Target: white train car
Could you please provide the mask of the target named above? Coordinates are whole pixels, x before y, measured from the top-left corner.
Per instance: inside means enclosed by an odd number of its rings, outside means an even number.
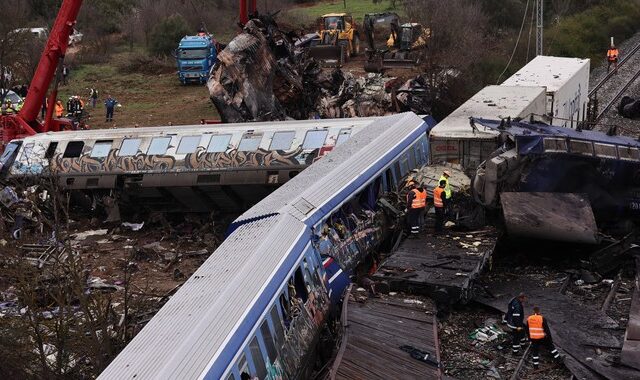
[[[499,134],[495,131],[473,129],[470,123],[470,117],[480,117],[488,119],[517,118],[527,118],[532,114],[543,114],[545,110],[545,88],[538,86],[531,87],[519,86],[499,86],[495,85],[486,87],[472,97],[433,128],[430,132],[430,163],[447,162],[459,163],[466,168],[474,169],[492,153],[497,147]]]
[[[545,86],[547,100],[545,112],[545,122],[555,126],[570,127],[575,128],[578,123],[585,120],[588,99],[590,60],[586,59],[548,56],[537,56],[520,70],[503,82],[502,86]]]

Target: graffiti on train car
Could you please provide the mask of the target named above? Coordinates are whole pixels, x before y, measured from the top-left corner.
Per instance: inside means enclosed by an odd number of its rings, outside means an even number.
[[[363,214],[359,216],[350,213],[346,218],[330,218],[323,226],[320,234],[317,238],[315,244],[319,252],[323,255],[332,257],[343,268],[352,269],[363,260],[365,256],[381,243],[383,238],[383,225],[379,221],[375,212],[368,210],[363,210]]]
[[[51,161],[50,166],[51,172],[56,173],[117,172],[148,171],[164,171],[172,169],[176,166],[176,158],[166,155],[148,155],[140,153],[133,156],[118,156],[119,149],[115,149],[110,151],[106,157],[92,157],[88,154],[84,154],[79,157],[66,158],[61,154],[56,155]]]
[[[271,151],[260,148],[255,151],[241,151],[234,149],[224,152],[206,152],[205,148],[199,147],[194,153],[190,153],[185,156],[185,167],[189,169],[211,169],[233,167],[256,167],[261,166],[265,167],[280,166],[288,166],[307,165],[301,146],[292,151]]]
[[[295,286],[292,280],[289,284],[289,297],[279,299],[283,309],[284,321],[286,332],[285,343],[282,348],[285,370],[292,378],[295,374],[296,369],[303,367],[302,363],[314,342],[314,337],[318,336],[319,331],[324,324],[330,305],[330,300],[328,296],[325,280],[322,279],[316,269],[312,273],[307,271],[307,276],[312,278],[303,289]],[[304,296],[307,301],[302,301]]]

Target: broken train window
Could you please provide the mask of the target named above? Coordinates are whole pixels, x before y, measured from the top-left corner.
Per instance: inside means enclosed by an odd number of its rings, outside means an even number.
[[[157,137],[152,139],[147,152],[148,155],[164,155],[167,151],[172,137]]]
[[[133,156],[137,154],[138,152],[141,141],[141,139],[140,139],[134,138],[136,139],[124,139],[122,143],[121,147],[118,153],[118,156]]]
[[[285,132],[275,132],[272,137],[270,146],[270,150],[289,150],[293,142],[295,135],[295,131],[287,131]]]
[[[99,140],[95,142],[91,152],[90,156],[96,158],[100,158],[107,157],[111,148],[113,140]]]
[[[232,135],[228,134],[222,135],[212,135],[210,142],[206,151],[210,153],[219,152],[226,152],[229,146]]]
[[[328,133],[328,130],[311,130],[306,133],[305,138],[303,144],[303,149],[317,149],[323,146]]]
[[[266,369],[265,363],[262,355],[262,351],[260,349],[259,343],[256,336],[254,336],[251,341],[249,346],[251,358],[256,371],[255,375],[260,379],[265,379],[267,374]]]
[[[63,158],[71,158],[80,157],[81,154],[84,147],[84,142],[82,141],[69,141],[64,151]]]
[[[185,136],[181,138],[176,151],[177,154],[186,154],[195,152],[200,142],[201,136]]]

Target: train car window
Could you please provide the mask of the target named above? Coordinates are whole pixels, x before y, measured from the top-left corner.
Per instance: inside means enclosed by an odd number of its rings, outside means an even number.
[[[208,146],[207,151],[211,153],[216,152],[226,152],[229,146],[232,135],[227,134],[225,135],[213,135]]]
[[[336,146],[337,146],[347,141],[350,137],[351,133],[351,129],[341,129],[338,135],[336,142]]]
[[[90,155],[91,157],[98,158],[107,157],[111,148],[113,141],[111,140],[99,140],[95,142]]]
[[[201,136],[185,136],[181,138],[181,139],[176,152],[178,154],[186,154],[195,152],[201,140]]]
[[[249,372],[249,368],[245,353],[243,352],[239,358],[236,364],[238,371],[241,375],[244,373],[248,375],[250,371]]]
[[[170,137],[157,137],[152,139],[147,151],[147,155],[163,155],[167,152],[171,139]]]
[[[273,135],[270,146],[270,150],[290,150],[295,136],[295,131],[287,131],[285,132],[275,132]]]
[[[259,147],[263,135],[244,134],[238,146],[238,151],[256,151]]]
[[[285,295],[284,293],[280,295],[279,300],[281,311],[283,318],[284,326],[288,328],[290,324],[291,320],[290,319],[290,305],[289,301]]]
[[[409,169],[412,169],[416,168],[416,163],[414,151],[415,150],[411,149],[407,152]]]
[[[121,147],[118,153],[118,156],[133,156],[137,154],[138,152],[141,141],[141,139],[124,139],[122,143]]]
[[[227,380],[236,380],[235,376],[232,372],[226,379]]]
[[[67,144],[67,145],[63,154],[63,158],[71,158],[80,157],[81,154],[84,147],[84,142],[82,141],[72,141]]]
[[[402,154],[400,160],[400,168],[401,176],[404,176],[409,170],[408,158],[406,157],[409,156],[405,153],[406,154]]]
[[[265,379],[267,374],[266,369],[265,363],[259,345],[258,341],[256,336],[254,336],[251,341],[249,346],[250,352],[251,357],[256,371],[255,375],[260,379]]]
[[[303,142],[303,149],[317,149],[323,146],[327,136],[328,132],[327,130],[311,130],[306,133],[305,138]]]
[[[272,306],[270,313],[275,332],[276,342],[284,342],[284,327],[277,310],[276,306]]]
[[[396,181],[401,181],[399,180],[403,177],[402,176],[400,169],[400,164],[397,162],[395,162],[393,168],[394,173]]]
[[[294,276],[294,285],[296,293],[296,296],[301,299],[304,304],[306,302],[308,298],[308,294],[303,274],[301,268],[297,268],[297,269]]]
[[[396,188],[395,183],[391,170],[392,169],[387,169],[385,172],[385,178],[386,186],[385,190],[387,191],[391,191]]]
[[[277,353],[274,338],[269,327],[267,319],[262,324],[260,328],[261,333],[264,341],[270,363],[274,363],[277,357]]]
[[[50,142],[50,143],[45,153],[45,159],[49,159],[53,158],[54,155],[58,145],[58,142]]]

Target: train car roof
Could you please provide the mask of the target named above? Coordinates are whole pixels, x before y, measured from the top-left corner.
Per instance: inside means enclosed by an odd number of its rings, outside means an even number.
[[[409,112],[385,117],[374,121],[363,131],[351,138],[349,142],[341,145],[321,160],[315,163],[236,219],[231,228],[246,221],[277,213],[289,213],[306,222],[311,227],[326,214],[327,210],[335,207],[343,197],[335,197],[343,192],[351,192],[358,188],[355,183],[357,178],[364,183],[384,166],[385,158],[397,155],[402,151],[398,146],[407,139],[415,139],[426,133],[427,127],[425,121],[413,113]],[[362,176],[363,173],[370,173],[370,176]]]
[[[538,86],[503,86],[493,85],[484,88],[469,99],[434,127],[430,132],[430,136],[440,138],[457,138],[492,139],[496,137],[497,133],[491,130],[481,130],[475,131],[471,128],[469,118],[473,117],[493,119],[524,117],[533,104],[540,103],[536,109],[540,114],[544,113],[545,101],[545,88]]]
[[[560,89],[568,82],[574,78],[579,71],[584,70],[588,73],[590,63],[589,59],[547,56],[537,56],[509,78],[504,81],[501,85],[508,86],[537,86],[543,83],[549,92],[554,92]],[[586,92],[589,89],[582,89]]]
[[[285,131],[299,129],[309,129],[331,127],[343,127],[347,128],[365,125],[371,123],[377,117],[368,117],[364,118],[322,119],[261,122],[218,124],[167,126],[130,128],[101,129],[73,131],[49,132],[28,137],[24,140],[53,140],[57,141],[70,140],[89,140],[118,138],[136,136],[152,136],[165,134],[170,135],[179,134],[184,135],[189,134],[222,133],[229,133],[251,131]]]
[[[286,279],[309,239],[300,239],[306,233],[310,233],[306,226],[291,216],[281,215],[255,221],[242,226],[224,241],[102,373],[99,379],[160,379],[179,378],[190,379],[203,378],[209,368],[220,376],[250,333],[253,325],[249,320],[258,321],[269,302],[279,292],[280,282],[272,286],[268,286],[270,278],[277,276]]]

